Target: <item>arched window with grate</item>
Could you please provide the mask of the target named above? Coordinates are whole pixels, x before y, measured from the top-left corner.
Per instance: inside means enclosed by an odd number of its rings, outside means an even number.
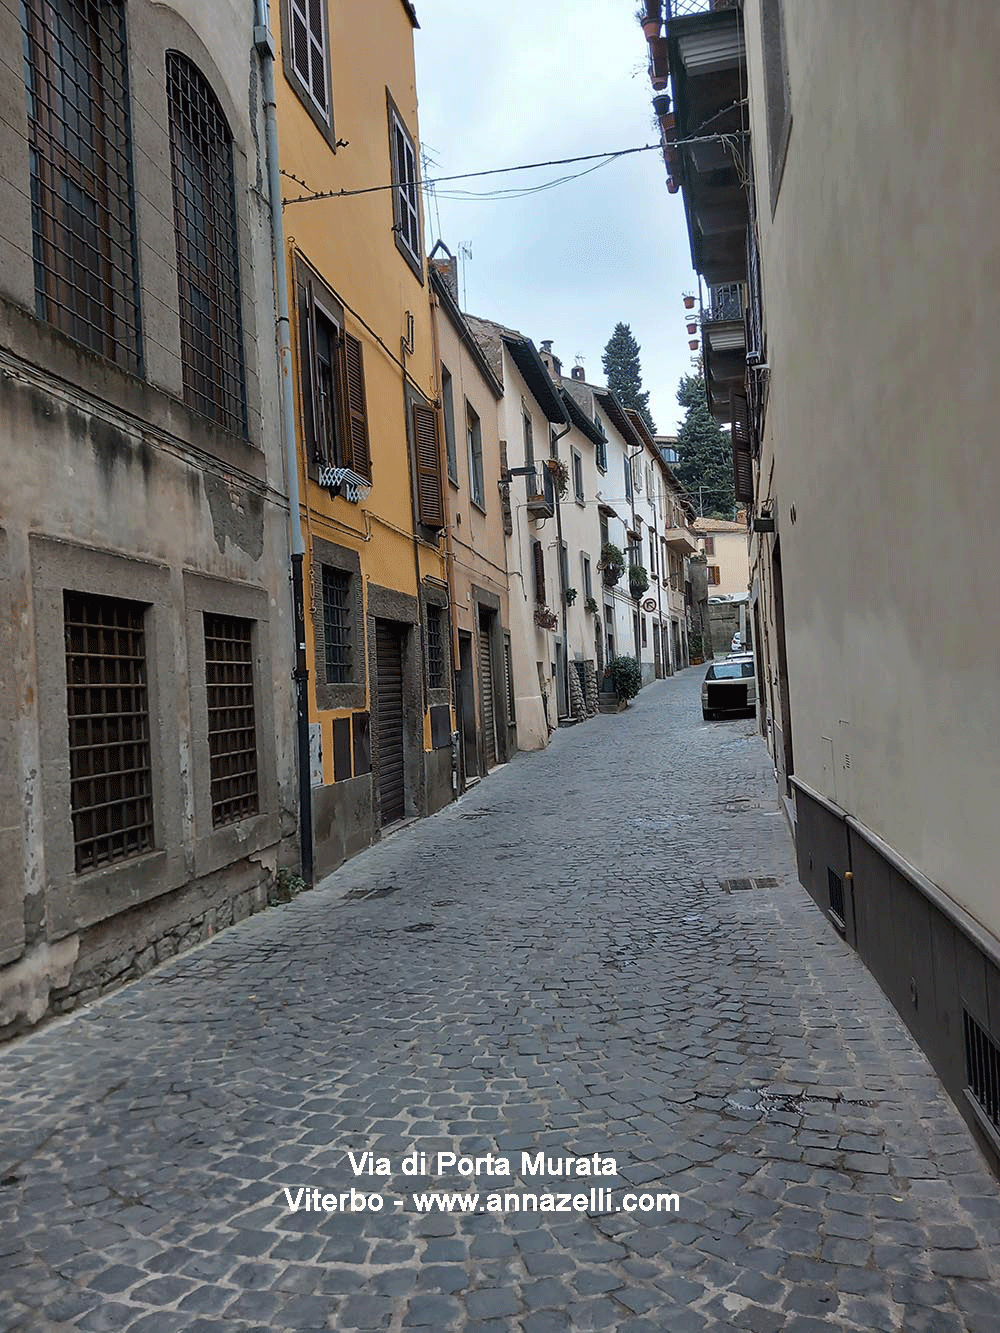
[[[189,406],[234,433],[246,434],[246,414],[235,185],[231,133],[215,95],[201,72],[181,53],[169,51],[166,62],[184,396]]]
[[[24,69],[27,97],[36,311],[40,319],[134,374],[142,370],[124,6],[119,0],[24,0],[22,7]]]

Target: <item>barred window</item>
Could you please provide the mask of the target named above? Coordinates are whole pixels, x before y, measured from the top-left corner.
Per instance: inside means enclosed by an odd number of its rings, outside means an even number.
[[[428,687],[432,689],[444,689],[446,684],[443,622],[444,618],[443,608],[434,604],[427,604],[427,641]]]
[[[64,620],[72,825],[76,872],[81,873],[148,852],[154,845],[148,691],[144,628],[145,606],[139,603],[66,591],[64,595]]]
[[[118,0],[23,0],[24,63],[28,110],[34,273],[37,315],[60,331],[134,374],[142,370],[124,7]]]
[[[322,574],[323,618],[326,678],[327,684],[351,682],[351,642],[349,612],[350,573],[323,564]]]
[[[216,97],[198,69],[181,53],[166,53],[170,128],[171,164],[178,273],[181,346],[185,402],[196,411],[236,433],[246,434],[246,416],[235,188],[231,134]]]
[[[259,809],[255,718],[253,650],[253,621],[205,612],[204,624],[206,686],[212,817],[214,826],[224,825],[257,813]]]

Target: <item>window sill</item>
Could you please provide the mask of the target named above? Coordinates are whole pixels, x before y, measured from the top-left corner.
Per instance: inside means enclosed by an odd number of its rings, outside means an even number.
[[[456,491],[461,490],[461,485],[457,478],[453,477],[449,473],[448,478],[449,485]]]
[[[277,813],[265,811],[218,827],[196,840],[195,849],[195,872],[199,878],[247,857],[279,841],[280,837],[280,820]]]
[[[422,256],[416,256],[402,240],[396,227],[393,226],[392,231],[394,242],[398,251],[422,286],[424,285],[423,261]]]
[[[484,504],[479,502],[475,498],[471,498],[471,502],[474,508],[478,510],[484,517],[488,514]]]
[[[582,508],[586,508],[586,501],[584,497],[580,496],[575,496],[575,502],[578,506]]]

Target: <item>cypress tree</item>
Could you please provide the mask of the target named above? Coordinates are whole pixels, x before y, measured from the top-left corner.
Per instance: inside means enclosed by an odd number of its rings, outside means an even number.
[[[640,347],[627,324],[618,322],[604,350],[602,363],[607,382],[608,389],[614,392],[625,407],[633,409],[639,413],[651,433],[655,433],[655,425],[648,407],[649,392],[642,389],[642,377],[639,355]]]
[[[679,462],[672,468],[702,516],[732,520],[735,512],[735,501],[731,443],[708,411],[703,374],[699,373],[682,377],[677,393],[677,401],[687,411],[677,439]]]

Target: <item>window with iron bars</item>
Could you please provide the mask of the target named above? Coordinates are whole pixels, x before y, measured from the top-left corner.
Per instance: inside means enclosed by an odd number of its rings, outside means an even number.
[[[254,686],[253,621],[205,612],[204,629],[211,800],[213,826],[225,825],[256,814],[259,808]]]
[[[214,93],[201,73],[183,54],[167,52],[167,72],[171,159],[184,393],[188,406],[236,434],[247,433],[236,204],[231,133]]]
[[[154,847],[154,831],[146,648],[144,635],[146,606],[135,602],[66,591],[64,595],[64,611],[70,775],[70,800],[76,872],[83,873],[145,853]]]
[[[142,369],[124,6],[115,0],[24,0],[22,7],[24,70],[27,96],[34,273],[37,315],[60,331],[133,374]]]
[[[427,653],[428,687],[432,689],[444,689],[446,685],[444,642],[444,611],[440,606],[428,603],[427,608]]]
[[[349,572],[323,565],[322,572],[323,620],[326,680],[328,684],[350,682],[352,662],[349,601],[351,576]]]

